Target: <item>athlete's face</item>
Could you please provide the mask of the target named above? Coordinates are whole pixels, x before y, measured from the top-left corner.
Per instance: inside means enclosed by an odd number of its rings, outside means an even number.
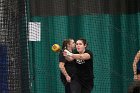
[[[84,43],[80,40],[79,39],[76,43],[76,47],[77,51],[81,53],[85,51],[86,45],[84,45]]]
[[[75,48],[75,44],[74,40],[70,40],[70,46],[73,50]]]

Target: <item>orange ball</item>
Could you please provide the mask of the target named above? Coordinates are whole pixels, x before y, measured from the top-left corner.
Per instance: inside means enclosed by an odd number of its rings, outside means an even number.
[[[54,44],[52,47],[52,51],[57,52],[61,51],[60,50],[60,45],[58,44]]]

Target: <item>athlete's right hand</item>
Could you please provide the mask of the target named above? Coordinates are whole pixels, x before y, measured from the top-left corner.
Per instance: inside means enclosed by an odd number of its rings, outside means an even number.
[[[63,53],[64,56],[72,56],[70,55],[74,54],[69,51],[65,49]]]
[[[69,75],[67,76],[66,77],[67,82],[71,82],[71,78]]]

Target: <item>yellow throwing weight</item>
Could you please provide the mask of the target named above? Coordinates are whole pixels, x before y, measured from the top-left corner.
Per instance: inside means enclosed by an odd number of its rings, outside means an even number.
[[[59,44],[56,44],[52,45],[52,51],[57,52],[61,51],[60,50],[60,45]]]

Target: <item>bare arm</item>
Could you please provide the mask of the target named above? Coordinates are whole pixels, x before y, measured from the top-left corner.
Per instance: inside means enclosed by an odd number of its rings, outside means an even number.
[[[71,78],[68,74],[64,66],[66,64],[62,62],[60,62],[59,65],[59,67],[61,71],[65,77],[67,81],[67,82],[71,82]]]
[[[135,76],[137,73],[137,64],[140,58],[140,50],[136,55],[133,62],[133,70]]]
[[[91,54],[85,53],[83,54],[72,54],[71,57],[75,59],[87,60],[91,58],[90,55]]]
[[[65,77],[69,76],[64,66],[66,64],[62,62],[60,62],[59,65],[59,67],[61,71]]]
[[[74,59],[87,60],[91,58],[91,57],[89,53],[78,54],[74,54],[68,51],[69,50],[64,50],[63,54],[67,60],[74,60]]]

